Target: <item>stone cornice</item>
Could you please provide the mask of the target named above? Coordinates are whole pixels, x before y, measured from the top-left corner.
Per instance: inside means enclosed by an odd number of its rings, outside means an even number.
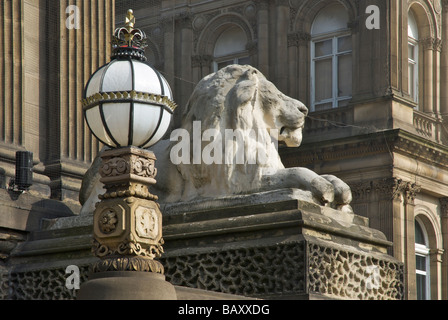
[[[290,149],[286,148],[280,150],[285,166],[304,166],[323,161],[333,161],[357,158],[374,154],[398,152],[414,159],[428,163],[448,170],[448,147],[435,143],[423,138],[400,129],[390,129],[392,130],[378,132],[325,141],[317,143],[304,144],[299,148]]]

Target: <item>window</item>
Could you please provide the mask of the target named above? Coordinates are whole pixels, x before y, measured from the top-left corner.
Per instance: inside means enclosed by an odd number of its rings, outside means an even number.
[[[230,28],[226,30],[221,34],[216,42],[214,50],[214,72],[228,65],[235,64],[250,64],[250,59],[246,48],[247,46],[247,39],[246,35],[241,28],[235,26]]]
[[[415,222],[415,244],[416,266],[416,278],[417,300],[426,300],[430,299],[430,260],[429,255],[430,251],[428,247],[428,239],[423,225],[416,219]]]
[[[312,111],[318,111],[345,106],[348,104],[352,96],[352,40],[351,33],[347,26],[349,20],[348,13],[342,5],[338,4],[334,4],[326,7],[319,13],[314,21],[311,34],[312,34],[311,53],[312,60],[311,71],[311,85],[312,95],[311,107]]]
[[[408,73],[409,89],[409,93],[414,102],[418,103],[419,89],[419,75],[418,77],[419,69],[419,50],[418,41],[419,37],[418,30],[418,26],[414,14],[410,9],[408,16]]]

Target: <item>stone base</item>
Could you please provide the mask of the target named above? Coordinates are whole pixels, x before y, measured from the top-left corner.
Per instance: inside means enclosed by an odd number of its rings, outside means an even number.
[[[176,290],[173,285],[166,281],[164,276],[160,274],[145,272],[105,272],[93,274],[86,283],[82,285],[78,295],[78,300],[177,300]]]
[[[164,266],[167,280],[174,285],[261,299],[348,299],[353,300],[382,299],[403,300],[403,265],[387,254],[387,248],[392,245],[380,231],[370,228],[368,219],[350,212],[344,212],[306,202],[295,189],[285,189],[265,193],[221,199],[211,199],[189,203],[180,203],[164,206],[164,225],[165,253],[160,260]]]

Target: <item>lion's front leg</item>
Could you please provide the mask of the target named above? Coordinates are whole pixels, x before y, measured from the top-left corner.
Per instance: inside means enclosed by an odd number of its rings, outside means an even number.
[[[331,182],[307,168],[296,167],[298,168],[291,168],[281,169],[272,174],[267,174],[262,177],[262,190],[270,190],[286,188],[295,188],[310,191],[315,201],[321,205],[325,205],[333,203],[335,199],[335,187]]]
[[[322,177],[331,183],[334,187],[334,201],[332,205],[335,209],[351,212],[353,211],[350,205],[352,201],[352,193],[350,187],[343,181],[335,176],[331,175],[322,175]]]

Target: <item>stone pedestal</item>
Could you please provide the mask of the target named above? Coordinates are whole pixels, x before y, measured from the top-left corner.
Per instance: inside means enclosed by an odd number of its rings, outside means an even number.
[[[102,272],[93,274],[89,279],[82,287],[78,295],[78,299],[83,300],[172,300],[177,298],[174,286],[167,282],[164,275],[150,272],[134,272],[128,271],[126,272]]]
[[[297,189],[285,189],[251,195],[220,199],[214,199],[162,206],[164,218],[165,253],[161,261],[164,265],[167,278],[173,285],[264,299],[403,299],[403,265],[387,254],[387,248],[392,245],[381,232],[368,227],[368,219],[354,214],[345,213],[303,201]]]
[[[156,183],[155,177],[157,172],[155,165],[156,158],[152,152],[143,149],[132,147],[128,147],[106,151],[101,155],[102,161],[100,169],[101,181],[105,186],[106,192],[100,196],[101,201],[97,204],[93,216],[93,252],[100,260],[92,266],[92,273],[87,283],[80,289],[78,299],[131,299],[135,300],[144,299],[176,299],[175,289],[171,284],[165,281],[163,265],[155,259],[160,257],[163,251],[162,226],[162,214],[156,201],[157,197],[149,193],[149,186]]]

